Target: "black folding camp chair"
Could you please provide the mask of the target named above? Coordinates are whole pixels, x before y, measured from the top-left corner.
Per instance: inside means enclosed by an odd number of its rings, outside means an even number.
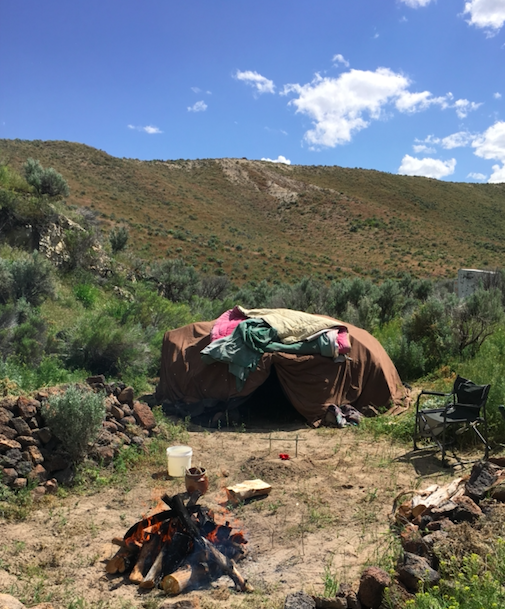
[[[417,442],[421,439],[431,440],[441,451],[443,465],[445,462],[446,448],[453,440],[449,435],[450,430],[454,429],[455,434],[459,434],[468,429],[472,429],[485,446],[485,460],[489,453],[488,432],[486,406],[490,385],[477,385],[471,381],[458,376],[455,381],[452,392],[444,393],[422,390],[417,399],[414,436],[414,451],[419,449]],[[421,400],[428,396],[446,397],[445,403],[442,407],[434,408],[421,408]]]

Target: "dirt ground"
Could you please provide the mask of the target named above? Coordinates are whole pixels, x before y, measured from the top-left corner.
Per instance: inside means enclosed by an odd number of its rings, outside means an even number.
[[[272,485],[273,490],[267,498],[234,508],[233,513],[247,532],[249,556],[237,565],[256,590],[251,594],[235,593],[228,577],[222,577],[209,588],[188,593],[190,598],[198,595],[202,609],[217,607],[281,607],[287,593],[302,589],[309,593],[323,594],[325,578],[357,584],[363,565],[380,563],[383,556],[396,551],[396,541],[388,527],[394,498],[402,491],[426,486],[434,481],[444,483],[451,477],[422,454],[412,461],[408,447],[392,444],[386,439],[376,440],[356,428],[315,430],[301,426],[281,428],[271,433],[275,439],[269,449],[269,428],[241,431],[191,431],[188,444],[193,448],[193,464],[207,467],[210,482],[209,491],[199,502],[219,511],[225,499],[224,487],[248,479],[259,478]],[[118,549],[110,542],[114,536],[122,537],[128,528],[150,511],[164,493],[174,494],[185,490],[182,479],[169,480],[166,474],[166,463],[160,461],[159,466],[121,490],[111,488],[86,496],[71,493],[65,498],[44,498],[24,522],[0,524],[0,591],[12,594],[30,606],[37,602],[51,601],[56,609],[99,607],[114,609],[144,608],[155,609],[167,597],[160,591],[143,592],[124,577],[105,575],[105,563]],[[298,433],[300,439],[297,458],[293,439]],[[291,460],[281,461],[278,453],[289,453]]]

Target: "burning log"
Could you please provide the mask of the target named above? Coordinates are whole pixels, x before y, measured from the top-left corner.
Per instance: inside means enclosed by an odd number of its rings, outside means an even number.
[[[203,563],[198,563],[194,565],[187,564],[170,574],[164,577],[161,584],[162,589],[168,594],[175,596],[181,593],[188,588],[201,584],[209,575],[209,571],[208,566]]]
[[[160,548],[161,540],[159,535],[153,535],[142,547],[137,561],[129,577],[130,581],[137,584],[141,583],[144,577],[150,569],[154,561],[153,555],[155,558]]]
[[[173,537],[170,543],[163,545],[151,568],[138,586],[149,589],[155,587],[161,579],[163,573],[171,573],[177,569],[186,557],[191,543],[191,538],[183,533],[176,532]]]
[[[123,573],[129,569],[134,563],[137,557],[139,549],[137,545],[129,546],[125,544],[116,553],[113,558],[109,560],[106,566],[106,572],[110,574]]]
[[[246,553],[244,547],[247,542],[241,532],[232,532],[230,525],[217,525],[211,510],[196,504],[201,493],[194,492],[185,505],[184,500],[188,499],[188,493],[176,495],[172,497],[165,495],[162,499],[170,508],[140,521],[128,529],[123,539],[113,538],[112,542],[120,548],[105,567],[108,574],[129,573],[128,580],[145,589],[151,589],[158,585],[170,594],[178,594],[187,588],[199,586],[226,572],[234,582],[238,591],[253,591],[251,587],[237,569],[234,558],[243,558]]]
[[[203,537],[191,517],[184,504],[180,495],[176,495],[171,498],[167,498],[168,502],[174,513],[178,516],[185,527],[189,535],[193,538],[194,542],[206,552],[208,559],[214,562],[218,565],[222,572],[227,574],[234,581],[237,590],[252,592],[253,588],[243,577],[238,570],[234,561],[224,555],[207,539]]]

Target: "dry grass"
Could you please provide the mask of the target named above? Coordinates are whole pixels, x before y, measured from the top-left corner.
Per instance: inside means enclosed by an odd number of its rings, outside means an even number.
[[[68,205],[89,207],[98,213],[104,230],[123,223],[130,228],[130,250],[145,259],[160,257],[182,257],[202,272],[225,273],[236,282],[265,279],[290,283],[309,274],[324,280],[357,274],[381,278],[406,269],[419,276],[454,276],[458,267],[494,267],[502,263],[505,217],[500,213],[505,185],[451,183],[425,178],[399,176],[367,170],[330,167],[282,166],[264,162],[228,159],[185,161],[144,161],[114,158],[101,151],[83,145],[64,142],[39,142],[0,140],[0,157],[19,169],[28,156],[39,159],[44,166],[52,166],[68,180],[71,190]]]

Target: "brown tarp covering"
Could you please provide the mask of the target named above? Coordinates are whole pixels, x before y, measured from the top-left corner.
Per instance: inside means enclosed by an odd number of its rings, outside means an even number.
[[[192,404],[207,399],[227,401],[233,398],[249,395],[267,379],[274,364],[280,382],[292,405],[311,423],[317,425],[323,419],[329,404],[350,404],[362,412],[369,406],[379,408],[401,406],[406,398],[406,392],[394,365],[381,344],[370,334],[364,330],[347,324],[351,344],[350,361],[335,364],[331,358],[318,355],[296,355],[279,352],[263,354],[256,371],[250,374],[242,390],[237,392],[235,376],[229,373],[227,364],[218,362],[208,365],[202,361],[200,351],[210,343],[210,332],[214,322],[199,322],[165,333],[162,349],[160,380],[156,393],[157,399]]]

